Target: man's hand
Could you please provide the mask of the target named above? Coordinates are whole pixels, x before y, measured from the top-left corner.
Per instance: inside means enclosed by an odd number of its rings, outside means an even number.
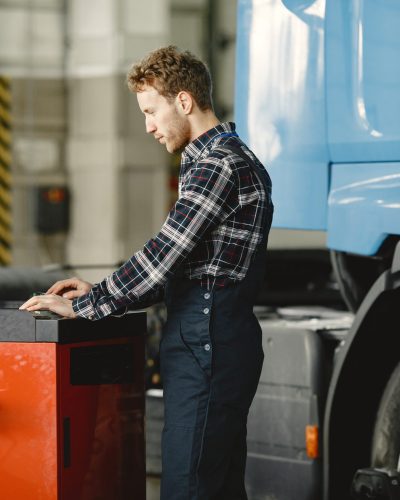
[[[22,310],[26,310],[31,312],[39,310],[48,310],[56,313],[63,317],[70,318],[76,318],[76,315],[72,307],[72,301],[66,298],[55,295],[38,295],[31,298],[22,305],[19,309]]]
[[[46,294],[50,294],[59,295],[63,297],[63,298],[72,299],[79,297],[88,293],[93,286],[91,283],[82,280],[75,277],[55,282],[47,291]]]

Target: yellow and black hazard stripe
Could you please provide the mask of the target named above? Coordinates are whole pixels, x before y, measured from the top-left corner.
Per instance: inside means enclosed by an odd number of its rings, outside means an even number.
[[[10,79],[0,75],[0,265],[9,265],[11,262],[11,247],[12,239],[11,234],[12,230],[11,223],[11,96]]]

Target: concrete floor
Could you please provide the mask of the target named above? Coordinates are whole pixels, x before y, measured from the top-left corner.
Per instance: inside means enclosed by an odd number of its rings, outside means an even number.
[[[147,476],[146,481],[146,500],[159,500],[160,498],[160,478],[155,476]]]

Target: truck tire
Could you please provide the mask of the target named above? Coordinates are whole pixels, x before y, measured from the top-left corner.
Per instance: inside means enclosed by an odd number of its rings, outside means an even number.
[[[385,468],[393,470],[397,470],[399,465],[400,449],[400,362],[393,372],[387,384],[381,400],[375,423],[372,445],[371,456],[371,463],[373,467]]]

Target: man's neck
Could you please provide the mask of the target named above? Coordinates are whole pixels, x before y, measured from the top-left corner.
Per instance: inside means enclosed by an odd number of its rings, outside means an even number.
[[[191,142],[209,130],[217,126],[220,122],[212,111],[206,111],[208,112],[203,112],[192,118],[194,118],[191,125],[191,136],[190,140]]]

